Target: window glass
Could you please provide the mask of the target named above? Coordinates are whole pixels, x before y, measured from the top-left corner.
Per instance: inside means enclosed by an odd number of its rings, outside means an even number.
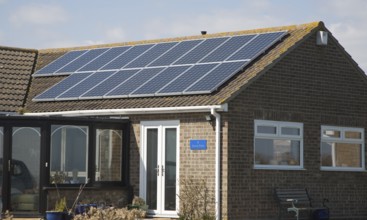
[[[96,144],[96,165],[95,163],[96,168],[95,181],[121,181],[122,179],[121,175],[122,163],[122,130],[108,129],[97,129]]]
[[[51,125],[51,146],[50,169],[50,183],[67,184],[72,184],[85,183],[87,180],[87,175],[88,171],[87,167],[88,159],[87,161],[88,149],[88,126],[59,125]]]
[[[302,153],[303,149],[302,128],[304,126],[300,123],[256,120],[255,123],[255,127],[258,132],[255,136],[254,143],[254,164],[255,168],[276,169],[287,169],[302,168],[303,164]],[[257,136],[260,132],[258,131],[270,131],[271,127],[273,132],[261,132],[261,135]]]
[[[342,128],[335,128],[335,130],[338,130],[338,135],[331,136],[327,136],[324,134],[334,130],[327,128],[322,128],[321,147],[321,168],[327,170],[329,169],[334,170],[346,170],[350,169],[355,170],[359,170],[364,169],[364,150],[363,129],[350,129],[340,127]]]
[[[341,136],[341,132],[337,130],[324,130],[323,133],[324,137],[336,138],[340,138]]]
[[[337,143],[333,142],[323,142],[322,145],[322,149],[321,160],[322,166],[343,167],[361,167],[361,145],[359,144]]]
[[[257,132],[259,133],[266,134],[276,134],[276,127],[272,126],[259,125],[257,128]]]
[[[345,138],[354,139],[361,139],[362,137],[362,136],[361,132],[355,131],[345,131]]]
[[[28,203],[26,208],[23,201],[19,198],[38,198],[40,181],[40,169],[41,135],[41,129],[38,127],[13,127],[12,130],[11,155],[12,159],[10,172],[11,176],[10,182],[11,194],[11,210],[25,212],[33,212],[38,210],[38,200],[34,199]]]
[[[300,141],[291,140],[261,139],[259,138],[255,140],[255,164],[270,165],[289,165],[293,166],[296,165],[300,166]]]
[[[299,128],[283,127],[282,128],[282,135],[292,135],[299,136],[300,134],[300,130]]]

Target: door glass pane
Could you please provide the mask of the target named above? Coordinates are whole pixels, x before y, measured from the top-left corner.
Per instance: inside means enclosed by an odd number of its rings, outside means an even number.
[[[30,127],[14,127],[12,133],[12,154],[11,177],[11,206],[13,211],[22,212],[34,212],[38,211],[39,201],[39,190],[40,168],[40,145],[41,137],[40,128]]]
[[[158,129],[147,129],[147,137],[146,141],[147,151],[147,189],[146,202],[149,207],[149,209],[156,210],[157,208],[157,168],[156,170],[157,166],[158,138]]]
[[[166,129],[165,140],[165,157],[166,155],[165,162],[165,210],[176,210],[176,150],[177,146],[176,128],[168,128],[170,129]]]
[[[87,177],[88,169],[87,171],[88,138],[88,126],[58,125],[51,125],[51,146],[50,169],[50,183],[67,184],[71,184],[86,183],[88,176]]]
[[[122,153],[122,130],[106,129],[97,129],[96,146],[96,161],[95,168],[96,166],[95,181],[121,181],[121,175]]]

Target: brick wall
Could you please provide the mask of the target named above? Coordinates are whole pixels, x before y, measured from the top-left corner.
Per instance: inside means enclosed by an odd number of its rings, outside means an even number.
[[[367,114],[367,86],[365,77],[353,66],[333,40],[329,39],[329,44],[325,47],[316,46],[316,37],[312,36],[249,86],[242,93],[229,103],[228,128],[228,219],[275,219],[278,213],[273,191],[274,187],[307,187],[315,202],[325,197],[330,200],[329,204],[332,219],[367,219],[367,176],[365,172],[320,171],[320,133],[321,125],[356,127],[367,128],[366,118]],[[253,159],[254,119],[300,122],[304,124],[304,170],[259,170],[253,169]]]

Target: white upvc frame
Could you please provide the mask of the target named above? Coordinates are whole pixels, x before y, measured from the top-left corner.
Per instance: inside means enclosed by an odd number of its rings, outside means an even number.
[[[147,150],[146,135],[148,129],[158,129],[158,143],[162,143],[164,145],[165,135],[165,129],[170,128],[176,128],[177,135],[176,150],[176,211],[165,211],[163,205],[164,204],[159,204],[159,202],[163,203],[164,193],[160,194],[157,194],[157,206],[161,205],[161,207],[157,207],[157,210],[148,210],[148,216],[161,217],[167,217],[176,218],[178,217],[179,201],[179,185],[180,149],[180,120],[171,120],[167,121],[141,121],[140,132],[140,169],[139,192],[139,196],[144,199],[146,199],[147,191],[146,192],[147,160]],[[160,188],[164,187],[164,180],[158,180],[160,185]],[[166,146],[161,146],[162,150],[158,145],[158,151],[163,150]],[[162,160],[163,154],[158,156],[158,160]]]
[[[278,121],[262,120],[254,120],[254,142],[253,146],[254,154],[253,152],[254,165],[254,169],[264,169],[285,170],[299,170],[304,169],[303,164],[304,164],[303,159],[303,123],[291,122]],[[299,156],[300,158],[299,165],[286,165],[256,164],[255,158],[256,146],[255,147],[256,138],[266,139],[289,140],[295,140],[300,142]],[[274,134],[262,133],[258,131],[258,126],[265,126],[274,127],[276,130]],[[299,135],[282,134],[282,128],[294,128],[299,129]]]
[[[320,169],[326,171],[365,171],[365,147],[364,128],[346,127],[330,126],[326,126],[322,125],[321,127],[320,150]],[[332,160],[333,166],[322,166],[321,161],[322,142],[333,142],[337,143],[356,144],[360,144],[361,146],[361,156],[360,154],[361,162],[361,167],[344,167],[336,166],[336,156],[335,147],[333,144],[332,149]],[[324,131],[325,131],[328,130],[336,131],[340,132],[340,137],[328,137],[324,135]],[[345,134],[349,131],[354,132],[358,132],[361,134],[361,138],[357,139],[358,138],[347,138]]]

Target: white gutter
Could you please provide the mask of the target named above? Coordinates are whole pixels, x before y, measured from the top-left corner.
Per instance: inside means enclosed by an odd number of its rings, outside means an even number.
[[[220,160],[221,156],[220,141],[221,120],[221,115],[217,113],[215,108],[211,108],[211,113],[215,118],[216,122],[215,133],[215,212],[216,220],[220,220],[221,219],[220,200],[221,196],[220,191],[220,183],[221,179],[220,172]]]
[[[217,111],[227,111],[228,107],[227,103],[222,105],[196,106],[171,107],[147,108],[141,108],[119,109],[110,109],[88,110],[62,111],[56,112],[46,112],[28,113],[24,113],[24,115],[29,116],[90,116],[113,115],[129,115],[146,114],[150,114],[183,113],[208,112],[212,111],[213,108]]]

